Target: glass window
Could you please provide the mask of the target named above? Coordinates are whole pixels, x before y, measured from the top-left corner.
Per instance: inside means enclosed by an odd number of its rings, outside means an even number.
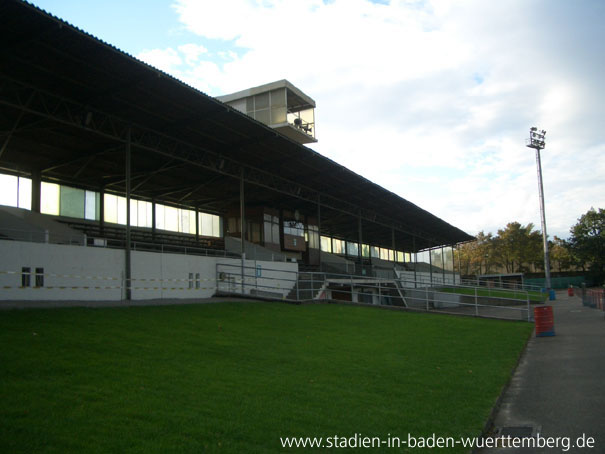
[[[380,258],[379,252],[379,248],[375,246],[371,246],[370,249],[371,257],[374,258]]]
[[[59,185],[51,183],[43,182],[41,184],[41,212],[45,214],[55,215],[59,215],[59,202],[60,198],[59,193]]]
[[[163,230],[165,226],[164,219],[164,205],[158,204],[156,204],[156,214],[155,225],[157,229],[161,229]]]
[[[0,177],[0,205],[13,206],[13,207],[17,206],[18,202],[18,177],[10,175],[6,175],[2,174]]]
[[[104,196],[104,211],[105,209],[104,217],[104,221],[112,223],[117,223],[118,218],[117,215],[117,196],[110,194],[105,193]]]
[[[347,254],[351,256],[358,256],[359,252],[358,243],[351,242],[347,242],[346,244],[347,248]]]
[[[370,255],[370,246],[367,244],[363,244],[362,247],[362,256],[365,257],[369,257]]]
[[[433,266],[434,271],[443,269],[442,254],[441,248],[437,248],[430,251],[431,262],[432,268]]]
[[[212,237],[213,236],[217,237],[221,237],[223,236],[222,229],[222,219],[221,217],[216,215],[212,215],[213,223]]]
[[[454,263],[453,248],[451,247],[446,247],[443,249],[444,253],[444,257],[445,267],[446,271],[453,272],[454,270]]]
[[[189,223],[190,214],[189,210],[185,210],[177,209],[178,215],[177,213],[178,219],[178,231],[180,232],[187,233],[191,233],[190,230],[190,221]],[[193,233],[195,233],[195,227],[194,225]]]
[[[85,191],[65,186],[60,186],[60,203],[59,207],[61,216],[80,218],[84,218],[84,209]]]
[[[127,211],[127,206],[126,199],[127,198],[118,196],[116,197],[117,201],[117,223],[120,224],[125,225],[127,222],[127,217],[126,219]]]
[[[200,231],[200,235],[207,236],[212,236],[212,221],[211,216],[205,213],[200,213],[200,225],[201,229]]]
[[[174,231],[178,231],[179,229],[178,209],[174,207],[165,206],[164,211],[164,226],[165,230]]]
[[[220,216],[210,214],[206,213],[199,213],[200,235],[205,236],[220,237],[222,236],[221,227],[221,220]],[[230,218],[235,220],[233,222],[235,225],[236,218]],[[237,230],[232,230],[235,231],[240,230],[238,225]]]
[[[32,180],[28,178],[18,177],[18,207],[26,209],[31,210],[32,185]]]
[[[332,249],[331,238],[326,236],[321,236],[320,239],[321,246],[321,250],[327,252],[331,253]]]
[[[138,225],[140,227],[144,227],[151,228],[153,224],[153,207],[151,202],[142,201],[138,201],[139,208],[138,209],[139,216]]]
[[[98,212],[97,208],[98,194],[94,192],[90,191],[85,191],[85,199],[84,203],[85,203],[84,215],[85,219],[94,220],[98,220],[97,213]]]
[[[309,225],[307,230],[308,236],[309,248],[317,249],[320,247],[319,242],[319,235],[318,226]]]
[[[337,239],[334,238],[332,242],[332,252],[335,254],[345,254],[345,243],[343,240]]]

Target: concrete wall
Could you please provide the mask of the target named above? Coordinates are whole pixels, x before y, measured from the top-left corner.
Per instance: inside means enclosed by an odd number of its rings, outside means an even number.
[[[124,250],[111,249],[14,241],[0,241],[0,300],[121,300],[123,293]],[[23,267],[28,267],[35,273],[36,268],[44,268],[44,286],[35,289],[35,275],[31,275],[30,287],[21,288],[22,279],[21,272]]]
[[[124,277],[125,250],[117,249],[12,241],[0,241],[0,300],[77,300],[118,301],[125,298]],[[131,255],[132,299],[205,298],[215,294],[217,285],[217,264],[228,266],[230,270],[241,270],[241,259],[133,251]],[[276,293],[285,296],[294,285],[298,268],[297,263],[281,262],[253,261],[246,260],[245,294],[250,294],[252,288],[274,287]],[[31,271],[29,287],[22,288],[22,267],[29,267]],[[36,288],[35,268],[44,268],[43,286]]]
[[[219,279],[217,285],[219,291],[229,293],[242,293],[248,295],[254,295],[281,298],[285,298],[295,285],[297,278],[298,264],[291,262],[274,262],[250,260],[245,260],[243,270],[241,259],[224,259],[220,258],[218,262]]]

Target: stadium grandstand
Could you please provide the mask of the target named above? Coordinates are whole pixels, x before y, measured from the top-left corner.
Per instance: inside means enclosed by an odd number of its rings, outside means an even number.
[[[0,285],[4,288],[1,300],[41,299],[112,300],[210,297],[221,290],[219,284],[240,273],[240,280],[231,280],[227,293],[285,297],[296,287],[299,273],[328,272],[355,277],[413,276],[413,280],[455,282],[453,246],[474,238],[456,227],[303,145],[315,141],[315,101],[285,79],[215,99],[22,0],[5,0],[0,3],[0,186]],[[254,278],[254,290],[243,284]]]

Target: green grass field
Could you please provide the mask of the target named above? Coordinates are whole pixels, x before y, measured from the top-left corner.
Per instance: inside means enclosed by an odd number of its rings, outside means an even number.
[[[279,438],[286,436],[351,436],[356,433],[371,436],[441,435],[446,436],[478,435],[534,326],[524,323],[390,311],[338,305],[290,305],[274,303],[232,303],[220,304],[90,309],[83,308],[9,311],[0,311],[0,453],[188,453],[219,452],[234,453],[283,452]]]
[[[481,288],[477,290],[477,296],[482,297],[504,298],[508,299],[517,300],[525,302],[527,297],[527,292],[503,289]],[[453,293],[472,296],[475,296],[475,288],[445,287],[438,290],[447,293]],[[543,302],[547,299],[548,295],[539,291],[529,291],[529,297],[531,302]]]

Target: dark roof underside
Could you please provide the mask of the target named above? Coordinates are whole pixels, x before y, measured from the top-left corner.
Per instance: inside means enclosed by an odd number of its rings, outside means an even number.
[[[312,215],[317,213],[317,200],[321,201],[321,232],[355,241],[358,237],[358,217],[362,218],[363,241],[391,248],[394,231],[396,248],[408,251],[471,240],[471,236],[402,198],[306,147],[293,142],[243,114],[29,4],[16,0],[0,2],[0,168],[25,175],[40,172],[42,179],[98,191],[102,187],[108,192],[125,193],[124,152],[130,130],[132,157],[132,196],[222,214],[237,211],[239,204],[239,177],[244,176],[246,205],[291,209]]]

